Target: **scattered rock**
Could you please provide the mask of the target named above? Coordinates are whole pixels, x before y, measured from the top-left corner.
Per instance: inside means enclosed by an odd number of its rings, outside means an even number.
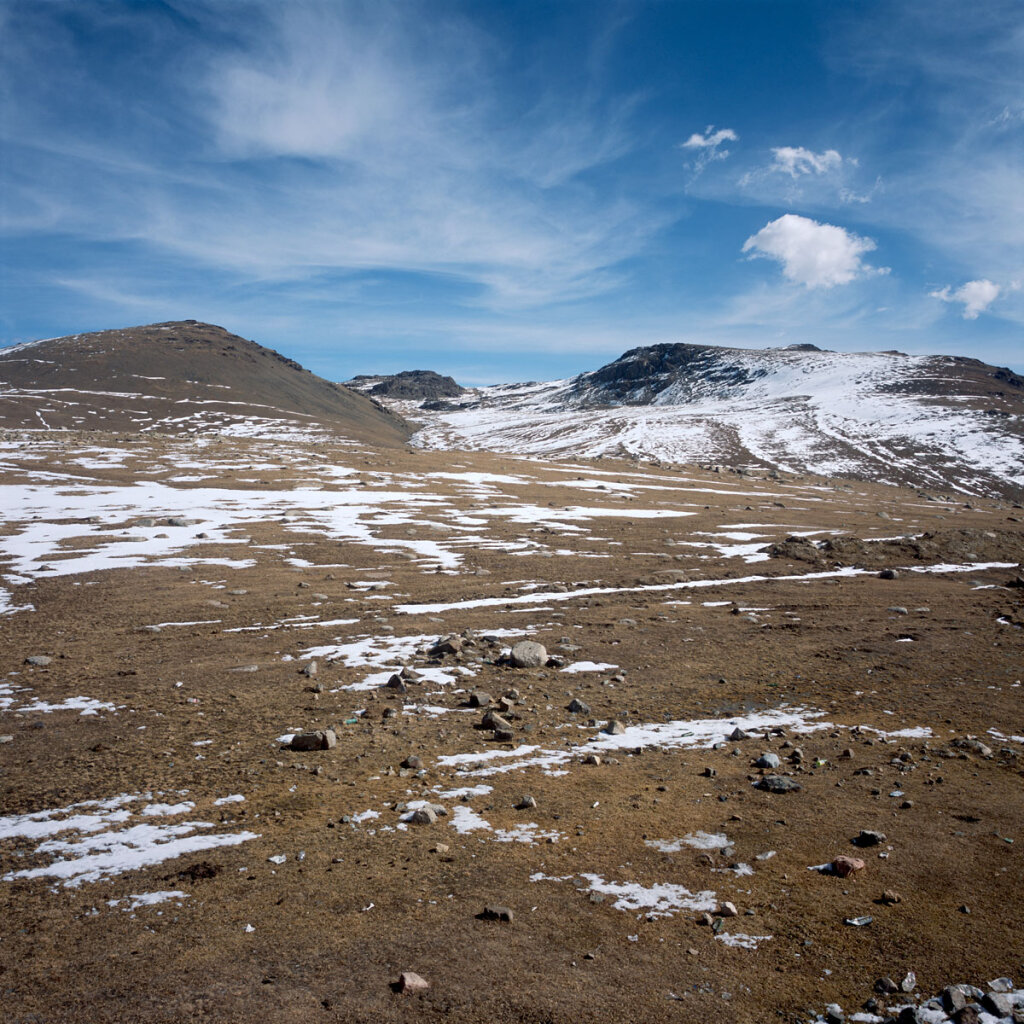
[[[426,806],[415,810],[409,819],[410,823],[421,825],[437,823],[437,814],[432,807]]]
[[[620,735],[624,734],[626,730],[625,726],[621,721],[615,720],[611,720],[601,731],[609,735]]]
[[[337,744],[337,736],[333,729],[326,729],[296,734],[288,745],[290,749],[298,751],[311,751],[333,749]]]
[[[982,757],[991,757],[993,753],[992,749],[975,737],[970,736],[963,738],[958,738],[952,741],[952,746],[975,753]]]
[[[863,830],[851,841],[854,845],[865,848],[880,845],[886,841],[886,835],[881,832],[869,830]]]
[[[953,1014],[965,1008],[970,1000],[962,985],[952,985],[944,989],[941,995],[942,1005],[948,1013]]]
[[[411,754],[401,762],[401,767],[413,770],[420,770],[423,766],[423,760],[417,755]]]
[[[781,762],[779,756],[773,752],[765,752],[754,762],[754,766],[758,768],[773,770],[778,768]]]
[[[426,991],[430,988],[430,984],[418,974],[414,972],[408,971],[401,974],[397,983],[399,992],[404,995],[413,994]]]
[[[315,659],[307,663],[301,670],[301,674],[308,678],[315,676],[318,672],[318,663]]]
[[[512,923],[514,916],[514,911],[507,907],[496,905],[488,905],[484,909],[478,918],[485,920],[495,920],[508,923]]]
[[[893,890],[885,890],[880,898],[882,902],[887,905],[894,905],[902,902],[902,896]]]
[[[591,708],[585,703],[577,698],[574,698],[567,706],[567,710],[571,713],[575,713],[587,715],[591,714]]]
[[[893,580],[898,578],[899,574],[896,570],[888,568],[881,570],[878,574],[878,578],[888,580]]]
[[[534,641],[521,641],[511,648],[508,661],[515,668],[542,668],[547,664],[548,654],[544,646]]]
[[[989,992],[982,997],[981,1004],[984,1010],[1000,1019],[1009,1016],[1012,1012],[1013,1006],[1007,996],[1001,993],[993,992]]]
[[[470,693],[468,700],[470,707],[475,708],[480,708],[489,706],[493,700],[492,696],[485,691],[479,690],[475,690]]]
[[[400,675],[396,673],[392,675],[389,679],[381,688],[395,693],[406,693],[408,688]]]
[[[749,734],[739,727],[737,727],[726,737],[733,742],[738,742],[746,740],[750,738]]]
[[[838,856],[832,861],[830,866],[833,874],[834,874],[844,879],[865,868],[865,863],[862,859],[843,856]]]
[[[730,918],[739,916],[739,912],[734,903],[726,901],[719,904],[719,907],[717,912],[720,917],[726,918]]]
[[[481,724],[483,728],[492,730],[496,732],[501,731],[511,732],[512,728],[511,723],[505,718],[494,710],[488,710],[483,717]]]
[[[770,792],[779,794],[799,791],[802,789],[801,785],[794,780],[785,776],[775,775],[767,775],[756,783],[757,788]]]
[[[45,667],[50,665],[52,661],[51,657],[43,655],[36,655],[34,656],[30,656],[25,659],[25,664],[26,664],[36,667]]]
[[[583,764],[592,765],[601,765],[601,757],[593,753],[590,753],[585,756],[582,761]]]
[[[515,806],[516,809],[521,810],[536,808],[537,806],[537,800],[531,795],[524,795],[521,799]]]

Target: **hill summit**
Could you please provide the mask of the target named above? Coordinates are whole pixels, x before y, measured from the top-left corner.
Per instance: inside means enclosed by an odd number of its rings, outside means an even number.
[[[213,325],[187,320],[67,336],[28,343],[0,351],[0,427],[185,433],[218,432],[237,436],[279,434],[343,437],[360,442],[391,446],[403,444],[410,430],[401,418],[365,396],[317,376],[282,354]]]

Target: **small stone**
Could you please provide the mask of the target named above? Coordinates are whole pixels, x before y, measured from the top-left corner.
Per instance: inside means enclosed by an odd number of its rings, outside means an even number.
[[[783,793],[794,792],[801,790],[800,784],[789,778],[784,776],[774,775],[767,775],[756,784],[758,788],[770,792],[779,794]]]
[[[52,661],[51,657],[43,655],[37,655],[33,656],[30,656],[25,659],[26,664],[36,667],[45,667],[50,665]]]
[[[758,768],[773,770],[778,768],[781,762],[779,756],[773,752],[765,752],[755,761],[754,766]]]
[[[611,720],[601,731],[609,735],[621,735],[625,733],[626,729],[623,723],[617,720]]]
[[[411,823],[421,825],[437,823],[437,815],[432,807],[427,806],[415,810],[409,819]]]
[[[412,770],[417,770],[423,768],[423,760],[417,755],[414,754],[410,755],[401,762],[401,767]]]
[[[391,675],[388,681],[380,688],[396,693],[407,693],[407,687],[401,676],[397,673]]]
[[[512,648],[509,657],[509,661],[512,666],[518,668],[542,668],[547,664],[548,654],[544,646],[533,641],[521,641]]]
[[[411,972],[404,972],[400,975],[398,983],[399,990],[402,994],[407,995],[426,991],[430,988],[430,984],[418,974],[410,971]]]
[[[290,749],[298,751],[310,751],[332,749],[337,745],[337,736],[333,729],[326,729],[296,734],[289,744]]]
[[[600,756],[590,753],[583,758],[583,764],[592,765],[598,765],[602,764]]]
[[[989,992],[983,996],[981,1003],[983,1008],[989,1013],[999,1018],[1004,1018],[1011,1014],[1013,1007],[1007,996],[1001,993]]]
[[[980,1015],[978,1010],[972,1005],[968,1004],[961,1009],[954,1013],[952,1018],[956,1024],[979,1024],[980,1020]]]
[[[491,704],[493,699],[491,695],[485,691],[479,690],[475,690],[470,693],[468,700],[470,707],[477,708],[487,707]]]
[[[509,907],[495,905],[485,906],[485,907],[480,917],[486,920],[494,920],[510,923],[514,920],[514,913]]]
[[[963,985],[950,985],[942,990],[942,1005],[946,1012],[952,1014],[964,1009],[968,1005],[969,999]]]
[[[887,905],[894,905],[902,902],[902,896],[893,890],[885,890],[881,897],[882,902]]]
[[[305,665],[302,669],[301,672],[305,677],[310,678],[318,674],[318,664],[316,660],[312,660]]]
[[[514,739],[514,732],[509,728],[495,728],[493,735],[495,740],[499,742],[512,742]]]
[[[496,731],[507,731],[511,732],[512,727],[510,722],[496,711],[488,710],[483,717],[481,724],[485,729],[490,729]]]
[[[852,840],[853,844],[862,847],[871,847],[879,845],[886,841],[886,836],[883,832],[868,830],[861,830],[857,837]]]
[[[1000,977],[989,982],[988,987],[991,992],[1006,994],[1011,994],[1014,990],[1014,983],[1012,979],[1008,977]]]
[[[430,648],[428,652],[430,656],[435,657],[458,653],[463,648],[463,639],[457,636],[453,635],[441,639]]]
[[[720,917],[730,918],[739,916],[739,913],[734,903],[726,901],[719,904],[718,913]]]
[[[738,742],[746,740],[750,738],[749,734],[739,727],[736,727],[729,735],[727,739],[733,742]]]
[[[897,579],[899,574],[896,570],[887,568],[878,573],[878,578],[886,580],[892,580]]]
[[[587,715],[589,715],[591,711],[590,707],[585,703],[576,698],[574,698],[567,707],[567,710],[571,713],[577,713]]]
[[[14,736],[11,734],[4,734],[0,736],[0,744],[10,743],[14,741]]]
[[[831,863],[831,867],[832,873],[842,878],[847,878],[856,872],[864,869],[866,865],[864,861],[858,858],[854,858],[845,856],[838,856]]]
[[[874,991],[880,994],[893,994],[899,992],[899,987],[894,980],[887,976],[883,976],[874,982]]]
[[[432,847],[430,852],[441,855],[442,854],[447,854],[449,851],[449,845],[442,843],[437,843]]]
[[[516,809],[521,810],[536,808],[537,806],[537,800],[531,795],[524,795],[519,802],[515,805]]]

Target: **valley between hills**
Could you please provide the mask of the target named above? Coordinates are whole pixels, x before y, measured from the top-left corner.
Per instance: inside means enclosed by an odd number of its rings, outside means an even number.
[[[1024,514],[1013,493],[975,494],[757,466],[424,448],[396,412],[208,325],[178,323],[8,349],[0,401],[0,657],[0,1007],[11,1022],[376,1021],[530,1022],[835,1020],[1017,1021],[1023,1008]]]

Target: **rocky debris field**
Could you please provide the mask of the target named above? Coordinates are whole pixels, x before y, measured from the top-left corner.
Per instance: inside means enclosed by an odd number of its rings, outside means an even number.
[[[1020,1021],[1023,1012],[1024,512],[1011,503],[832,480],[665,468],[627,461],[548,462],[461,452],[379,451],[321,441],[21,431],[0,438],[0,907],[0,1016],[11,1021],[602,1021]]]

